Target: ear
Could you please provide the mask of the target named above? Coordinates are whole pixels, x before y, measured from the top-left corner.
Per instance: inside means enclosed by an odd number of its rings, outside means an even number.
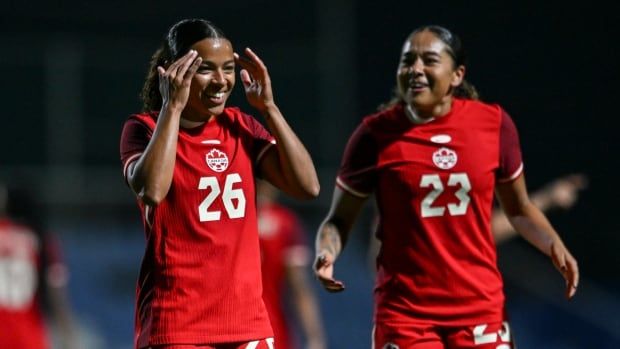
[[[452,77],[451,86],[455,87],[459,86],[462,82],[464,78],[466,69],[465,66],[461,65],[454,70]]]

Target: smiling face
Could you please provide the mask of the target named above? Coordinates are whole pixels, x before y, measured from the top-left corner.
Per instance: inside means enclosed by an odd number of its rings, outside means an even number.
[[[235,82],[235,67],[232,44],[227,39],[221,38],[207,38],[193,44],[190,48],[197,51],[198,56],[202,58],[202,62],[192,80],[191,85],[189,98],[184,112],[183,117],[192,121],[205,121],[211,119],[211,117],[221,114],[225,108],[225,104],[233,89]]]
[[[397,72],[397,78],[398,92],[403,100],[410,105],[424,118],[443,115],[450,110],[453,89],[462,82],[465,70],[464,66],[455,67],[455,63],[449,52],[450,48],[431,31],[424,30],[411,35],[403,46],[401,57]]]

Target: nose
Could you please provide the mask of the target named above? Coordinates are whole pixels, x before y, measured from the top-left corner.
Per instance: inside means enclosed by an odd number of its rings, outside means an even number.
[[[420,57],[416,58],[411,67],[411,69],[415,76],[416,75],[423,74],[424,63]]]
[[[212,78],[212,82],[214,83],[221,84],[225,84],[225,76],[224,72],[220,69],[218,69],[214,71]]]

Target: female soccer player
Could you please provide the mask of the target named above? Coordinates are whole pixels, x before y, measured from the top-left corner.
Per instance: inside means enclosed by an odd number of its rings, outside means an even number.
[[[262,291],[255,200],[255,176],[260,176],[295,198],[305,199],[316,197],[319,191],[317,176],[310,156],[275,104],[267,68],[253,51],[245,49],[246,58],[233,53],[232,44],[217,27],[204,19],[185,19],[172,26],[152,59],[142,95],[144,102],[143,113],[130,116],[124,126],[121,139],[121,157],[126,181],[137,197],[145,228],[146,247],[137,287],[136,326],[136,348],[167,348],[273,348],[272,331],[262,298]],[[224,104],[235,86],[235,65],[241,65],[240,75],[248,102],[262,114],[270,132],[251,116]]]
[[[512,120],[500,106],[479,102],[474,87],[464,81],[465,70],[464,53],[459,39],[446,29],[438,26],[425,26],[412,32],[403,45],[397,72],[397,99],[383,110],[364,119],[349,140],[338,175],[331,208],[317,233],[315,268],[316,276],[328,291],[336,292],[344,289],[343,283],[333,278],[334,264],[367,197],[374,192],[380,216],[378,236],[383,243],[377,261],[378,269],[375,289],[374,348],[453,348],[504,349],[514,347],[505,312],[502,280],[496,264],[496,253],[490,226],[494,191],[514,228],[542,252],[549,256],[566,280],[566,297],[575,295],[579,277],[577,263],[544,215],[529,200],[526,189],[518,135]]]

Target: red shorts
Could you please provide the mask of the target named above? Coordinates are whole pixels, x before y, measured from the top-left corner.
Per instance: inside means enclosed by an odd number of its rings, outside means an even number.
[[[459,327],[449,327],[419,324],[411,325],[395,324],[376,324],[373,333],[373,349],[489,349],[516,349],[508,322],[501,322]]]
[[[246,342],[219,344],[194,345],[176,344],[164,345],[160,345],[148,347],[148,349],[274,349],[274,338],[266,338],[264,339]]]

